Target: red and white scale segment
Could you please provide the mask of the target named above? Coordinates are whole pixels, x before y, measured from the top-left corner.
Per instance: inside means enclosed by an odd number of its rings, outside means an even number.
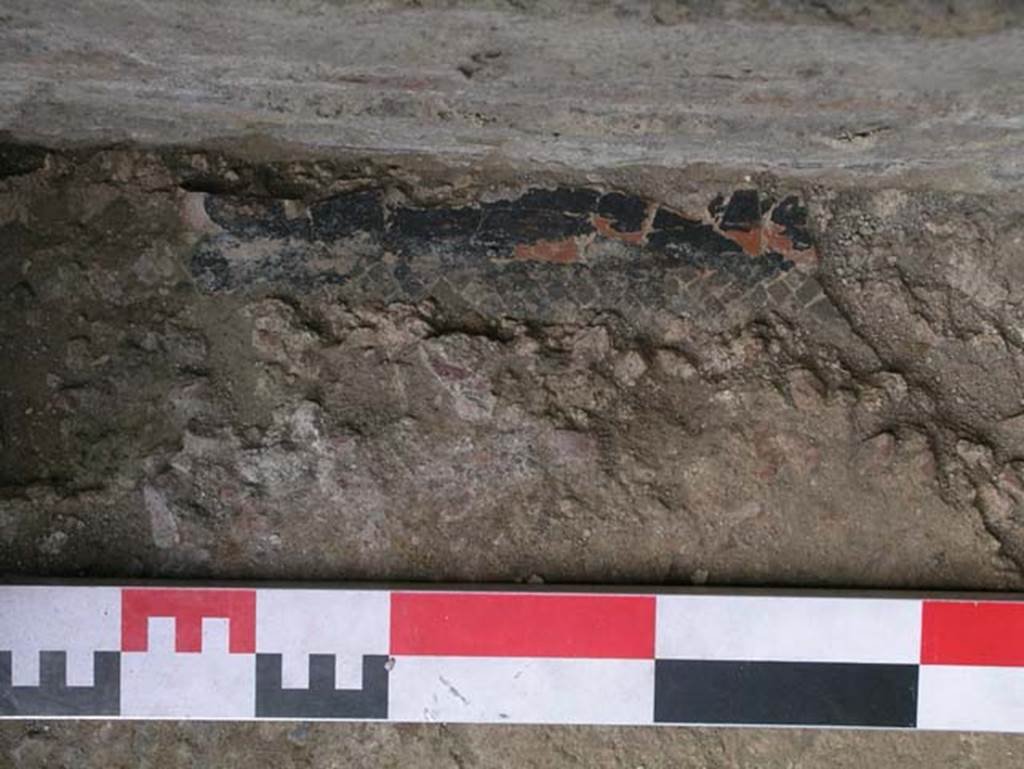
[[[639,594],[408,590],[0,585],[0,718],[125,718],[361,720],[428,722],[615,724],[668,723],[868,727],[1024,731],[1024,602],[930,598],[701,593]]]

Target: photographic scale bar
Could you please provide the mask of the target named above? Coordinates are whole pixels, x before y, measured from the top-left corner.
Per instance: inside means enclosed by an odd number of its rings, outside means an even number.
[[[328,720],[534,724],[772,726],[1005,731],[1024,731],[1024,602],[987,598],[830,595],[762,592],[668,591],[662,593],[462,589],[372,589],[362,588],[61,585],[0,585],[0,719],[68,718],[238,720]]]

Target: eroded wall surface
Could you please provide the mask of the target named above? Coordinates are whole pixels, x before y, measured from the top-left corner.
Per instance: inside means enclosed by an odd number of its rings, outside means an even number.
[[[3,11],[0,84],[0,567],[5,575],[754,585],[1019,590],[1024,557],[1020,501],[1024,489],[1024,205],[1021,201],[1024,41],[1013,5],[914,6],[916,15],[859,3],[736,4],[727,11],[662,3],[414,8],[401,4],[92,4],[70,9],[39,2]],[[988,766],[1021,750],[1009,737],[589,729],[61,724],[3,727],[1,761],[14,766],[223,761],[237,766],[268,754],[285,765],[324,762],[458,765],[774,765],[942,760]]]

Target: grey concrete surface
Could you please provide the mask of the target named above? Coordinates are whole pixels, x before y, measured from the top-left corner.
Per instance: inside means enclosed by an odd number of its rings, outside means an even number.
[[[1024,573],[1024,274],[1024,35],[1017,3],[486,3],[93,3],[4,3],[0,16],[0,562],[6,576],[55,576],[750,585],[1018,590]],[[0,725],[0,766],[934,766],[1010,766],[1020,762],[1020,739],[996,735],[646,729],[28,723]],[[593,211],[522,208],[521,200],[560,188],[627,200],[647,213],[635,228]],[[691,220],[714,248],[659,245],[658,211]],[[764,213],[753,229],[732,228],[721,210],[736,192],[755,193]],[[770,217],[786,200],[806,215],[807,250]],[[507,232],[483,221],[460,241],[459,223],[487,210],[512,221]],[[428,237],[408,223],[432,216]]]
[[[778,170],[831,177],[846,171],[902,181],[937,178],[942,188],[995,189],[1019,186],[1023,171],[1021,103],[1024,79],[1019,3],[962,3],[886,4],[872,13],[870,3],[736,3],[734,19],[711,8],[698,23],[658,24],[670,3],[578,3],[573,14],[556,13],[559,3],[538,4],[533,13],[510,13],[516,4],[453,4],[454,9],[418,8],[386,3],[268,2],[44,2],[7,2],[0,37],[0,123],[21,135],[60,141],[130,140],[170,144],[255,134],[318,149],[423,151],[436,158],[534,160],[581,170],[636,164]],[[992,29],[982,37],[913,36],[906,14],[934,26]],[[850,25],[891,22],[901,34],[877,35]],[[844,12],[849,23],[800,24]]]

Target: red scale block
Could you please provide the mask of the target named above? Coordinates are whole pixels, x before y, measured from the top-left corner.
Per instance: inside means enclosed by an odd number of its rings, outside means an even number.
[[[175,650],[180,653],[198,653],[202,651],[202,618],[227,618],[229,625],[229,652],[239,654],[255,654],[255,626],[256,594],[255,590],[211,589],[124,589],[122,593],[122,652],[144,652],[148,650],[148,619],[152,617],[172,617],[175,621]]]
[[[625,596],[532,594],[395,592],[391,596],[391,655],[412,655],[617,659],[650,659],[654,657],[655,619],[655,598],[651,596]]]
[[[932,601],[925,600],[922,611],[922,640],[921,663],[925,665],[1000,666],[1007,667],[1024,667],[1024,604],[1004,602]]]

